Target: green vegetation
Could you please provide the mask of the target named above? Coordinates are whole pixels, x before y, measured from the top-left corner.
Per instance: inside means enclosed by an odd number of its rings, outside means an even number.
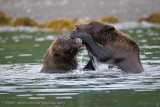
[[[10,25],[11,21],[11,19],[12,18],[8,17],[8,15],[7,15],[3,12],[0,11],[0,25]]]
[[[137,21],[140,22],[144,21],[152,23],[160,24],[160,13],[154,13],[150,15],[146,18],[141,18]]]
[[[20,17],[22,18],[18,18],[13,22],[13,26],[17,27],[18,26],[29,26],[34,27],[38,26],[37,20],[36,22],[34,19],[30,19],[29,17]]]
[[[28,17],[21,17],[14,20],[10,20],[12,19],[5,14],[5,13],[0,11],[0,25],[10,25],[15,27],[20,26],[28,26],[33,27],[44,28],[53,29],[55,31],[69,31],[74,29],[75,28],[75,24],[83,24],[88,23],[93,21],[97,21],[105,23],[119,23],[120,21],[120,20],[113,16],[106,16],[98,19],[94,19],[92,18],[88,20],[87,20],[80,18],[79,18],[72,20],[68,18],[64,18],[54,19],[41,25],[39,25],[37,21]],[[146,18],[141,18],[137,21],[140,22],[144,21],[152,23],[160,24],[160,13],[154,13],[150,15]],[[12,21],[13,23],[10,22]]]
[[[78,19],[74,19],[73,22],[77,24],[83,24],[87,23],[87,21],[81,18],[76,18]]]
[[[71,20],[67,18],[61,18],[59,19],[50,21],[46,23],[41,26],[43,28],[48,28],[56,30],[60,31],[59,30],[63,31],[70,30],[74,29],[75,25],[75,23]]]
[[[101,22],[110,23],[119,23],[120,22],[116,17],[112,16],[106,16],[98,20]]]

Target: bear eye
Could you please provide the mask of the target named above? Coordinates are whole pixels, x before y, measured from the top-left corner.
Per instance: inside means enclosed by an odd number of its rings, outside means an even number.
[[[90,22],[89,25],[93,25],[94,23],[95,22]]]
[[[53,54],[55,55],[53,56],[58,57],[58,54],[56,53]]]

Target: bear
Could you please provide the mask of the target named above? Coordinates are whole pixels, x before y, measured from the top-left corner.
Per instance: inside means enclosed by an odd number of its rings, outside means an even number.
[[[77,64],[78,65],[76,56],[78,52],[84,49],[86,47],[82,44],[82,40],[78,38],[73,39],[69,36],[71,35],[65,34],[67,35],[63,35],[56,38],[50,46],[46,52],[44,56],[43,66],[40,72],[47,73],[65,73],[73,70],[77,68]]]
[[[76,27],[76,31],[72,31],[70,34],[71,38],[80,38],[85,46],[86,46],[90,54],[90,60],[86,66],[85,65],[84,69],[95,70],[94,62],[97,62],[106,63],[116,67],[119,68],[126,73],[139,73],[144,71],[140,59],[140,50],[139,46],[135,41],[119,30],[113,26],[109,24],[108,24],[95,21],[87,24],[77,24]]]

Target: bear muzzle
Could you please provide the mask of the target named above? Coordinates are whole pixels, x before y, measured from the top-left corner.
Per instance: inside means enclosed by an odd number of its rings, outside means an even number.
[[[78,52],[79,51],[86,49],[86,46],[82,44],[82,40],[79,38],[75,38],[76,42],[78,45],[77,44],[78,48]]]

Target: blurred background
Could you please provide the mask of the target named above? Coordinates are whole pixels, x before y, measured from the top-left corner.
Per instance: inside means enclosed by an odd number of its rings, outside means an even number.
[[[6,13],[7,14],[11,17],[15,18],[27,16],[36,20],[40,23],[43,23],[49,21],[53,19],[60,18],[64,17],[72,19],[81,18],[87,19],[88,18],[92,18],[97,19],[102,17],[111,15],[116,17],[123,22],[128,21],[135,21],[139,19],[141,17],[146,17],[151,14],[156,12],[160,12],[160,0],[0,0],[0,10]]]
[[[49,28],[55,29],[57,28],[51,25],[46,25],[47,22],[52,22],[52,24],[56,24],[55,19],[58,19],[63,18],[60,22],[64,21],[64,17],[67,21],[71,21],[66,23],[72,24],[74,24],[70,22],[73,21],[76,23],[84,23],[96,20],[103,22],[113,23],[122,22],[137,22],[147,21],[153,23],[160,23],[160,8],[159,3],[160,5],[160,0],[97,0],[45,0],[0,0],[0,25],[6,25],[8,24],[16,26],[35,26]],[[4,13],[8,18],[9,16],[8,23],[6,18],[6,17],[4,19]],[[68,27],[72,29],[72,26]],[[63,28],[58,28],[61,29]]]
[[[56,107],[113,107],[160,107],[160,38],[160,0],[0,0],[0,107],[9,107],[13,106],[20,107],[38,107],[42,106],[49,107],[55,106]],[[108,69],[107,64],[102,65],[95,71],[83,71],[82,69],[89,61],[87,50],[84,50],[78,53],[77,57],[79,65],[77,69],[72,72],[61,74],[49,74],[39,73],[43,63],[43,58],[44,54],[52,42],[60,35],[67,33],[75,28],[75,24],[87,23],[92,21],[97,21],[111,24],[126,34],[133,39],[139,44],[141,51],[140,58],[145,72],[138,74],[126,74],[119,69]]]

